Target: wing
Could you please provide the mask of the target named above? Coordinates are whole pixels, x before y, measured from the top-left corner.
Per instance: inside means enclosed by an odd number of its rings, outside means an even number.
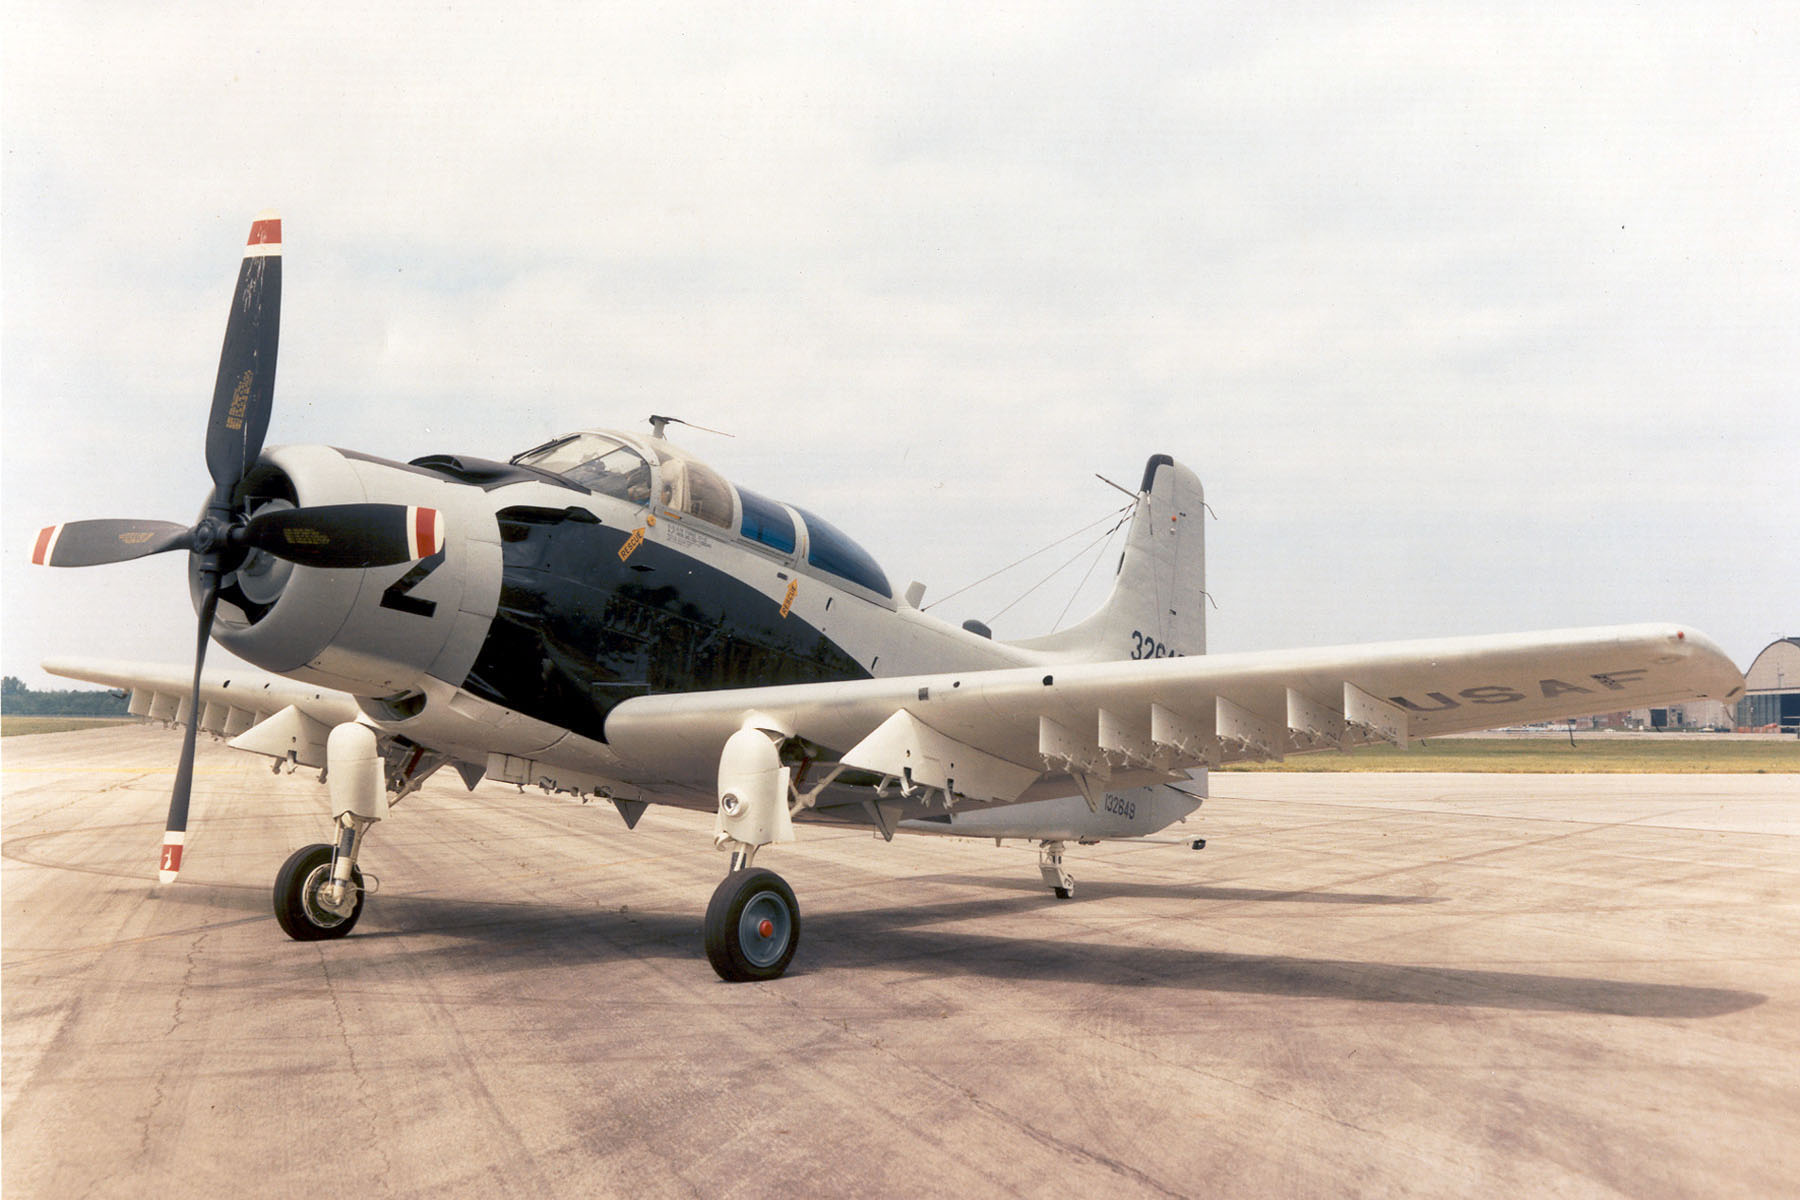
[[[1314,649],[945,673],[927,676],[635,698],[613,710],[605,732],[613,749],[628,759],[673,764],[715,752],[746,720],[804,738],[845,769],[992,803],[1068,792],[1070,776],[1092,800],[1097,780],[1115,788],[1166,780],[1189,768],[1381,741],[1404,745],[1409,739],[1702,698],[1730,701],[1742,693],[1743,677],[1727,656],[1705,636],[1670,625],[1637,625]]]
[[[333,725],[356,720],[360,710],[350,695],[278,677],[248,670],[237,672],[207,672],[202,678],[199,729],[230,740],[233,747],[313,766],[325,765],[325,739]],[[190,706],[191,667],[93,659],[65,659],[45,662],[42,667],[51,674],[131,690],[130,713],[185,726],[195,719]]]

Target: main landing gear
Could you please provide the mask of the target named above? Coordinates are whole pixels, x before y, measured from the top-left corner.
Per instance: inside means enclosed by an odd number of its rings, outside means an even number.
[[[362,912],[365,895],[361,871],[352,864],[349,869],[349,887],[333,889],[334,847],[325,843],[305,846],[289,858],[277,874],[274,890],[275,916],[280,927],[290,938],[300,941],[317,941],[344,937],[353,929]]]
[[[1040,842],[1039,865],[1040,871],[1045,883],[1057,898],[1066,900],[1072,897],[1075,880],[1064,867],[1065,842],[1058,840]]]
[[[792,890],[780,876],[764,868],[734,870],[717,886],[707,910],[704,928],[705,947],[708,959],[720,977],[729,982],[767,981],[784,974],[796,951],[800,933],[800,913]]]
[[[366,891],[357,859],[366,832],[387,814],[386,775],[375,732],[367,726],[348,722],[332,729],[327,741],[327,783],[336,815],[337,835],[335,844],[311,844],[293,854],[277,873],[272,899],[278,925],[289,937],[303,942],[342,938],[353,929],[362,912]]]
[[[730,867],[709,903],[704,924],[705,954],[720,977],[728,982],[767,981],[784,975],[798,947],[801,925],[798,905],[791,887],[775,873],[752,865],[761,846],[794,841],[789,802],[791,771],[781,764],[779,748],[785,732],[754,716],[726,742],[721,758],[715,846],[730,852]],[[294,940],[315,941],[344,937],[353,929],[362,912],[366,891],[357,858],[368,830],[387,815],[387,773],[374,730],[350,722],[332,729],[327,742],[327,776],[337,827],[336,843],[308,845],[291,856],[277,874],[272,902],[279,926]],[[418,758],[401,771],[402,795]]]
[[[731,852],[729,871],[712,896],[705,918],[704,941],[708,959],[719,976],[729,982],[766,981],[780,977],[792,961],[800,936],[800,913],[792,889],[778,874],[751,865],[762,845],[795,840],[788,803],[791,771],[781,764],[778,750],[784,733],[751,721],[729,738],[722,753],[719,776],[719,808],[715,826],[714,846]]]

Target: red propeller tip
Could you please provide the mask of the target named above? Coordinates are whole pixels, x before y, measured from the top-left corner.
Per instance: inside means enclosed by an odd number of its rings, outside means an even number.
[[[47,565],[53,554],[55,545],[63,526],[59,525],[42,528],[37,536],[32,556],[32,562],[36,565]]]
[[[180,870],[185,832],[172,830],[166,832],[159,867],[159,882],[167,884],[175,881]]]
[[[254,218],[246,248],[246,257],[281,254],[281,218],[275,210],[265,210]]]

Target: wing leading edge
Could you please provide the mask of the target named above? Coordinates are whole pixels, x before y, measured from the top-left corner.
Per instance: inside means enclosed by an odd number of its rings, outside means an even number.
[[[979,803],[1005,803],[1116,788],[1178,779],[1189,769],[1335,748],[1342,749],[1703,698],[1729,702],[1742,693],[1743,675],[1706,636],[1674,625],[1636,625],[1285,651],[953,672],[898,678],[661,695],[631,699],[612,710],[605,747],[570,735],[525,767],[530,778],[626,777],[649,798],[710,796],[724,742],[747,723],[800,736],[819,749],[822,760],[873,778],[946,791]],[[246,671],[205,678],[201,729],[231,738],[238,748],[321,766],[325,732],[358,716],[352,696]],[[181,724],[188,723],[185,669],[89,660],[45,663],[51,673],[133,690],[132,712]]]
[[[206,672],[201,680],[199,730],[229,739],[234,747],[315,767],[325,765],[325,741],[331,727],[358,719],[359,709],[350,695],[251,670]],[[191,668],[95,659],[64,659],[44,662],[47,673],[131,691],[130,714],[185,727],[195,719],[190,700]]]

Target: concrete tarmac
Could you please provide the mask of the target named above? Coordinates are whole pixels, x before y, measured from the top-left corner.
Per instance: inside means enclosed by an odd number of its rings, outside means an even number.
[[[325,792],[311,773],[271,776],[264,760],[202,744],[185,872],[172,888],[153,883],[177,737],[139,727],[5,740],[0,1007],[0,1182],[8,1198],[97,1196],[1532,1195],[1659,1197],[1792,1194],[1800,1180],[1800,776],[1219,775],[1194,832],[1208,849],[1112,844],[1073,852],[1076,899],[1059,903],[1041,887],[1033,847],[802,829],[800,843],[763,854],[798,892],[805,927],[794,969],[771,985],[721,984],[700,949],[700,917],[725,862],[709,845],[710,816],[653,808],[631,833],[613,810],[485,784],[471,795],[447,771],[373,832],[363,863],[382,885],[350,939],[294,944],[271,919],[270,883],[288,852],[327,835]]]

